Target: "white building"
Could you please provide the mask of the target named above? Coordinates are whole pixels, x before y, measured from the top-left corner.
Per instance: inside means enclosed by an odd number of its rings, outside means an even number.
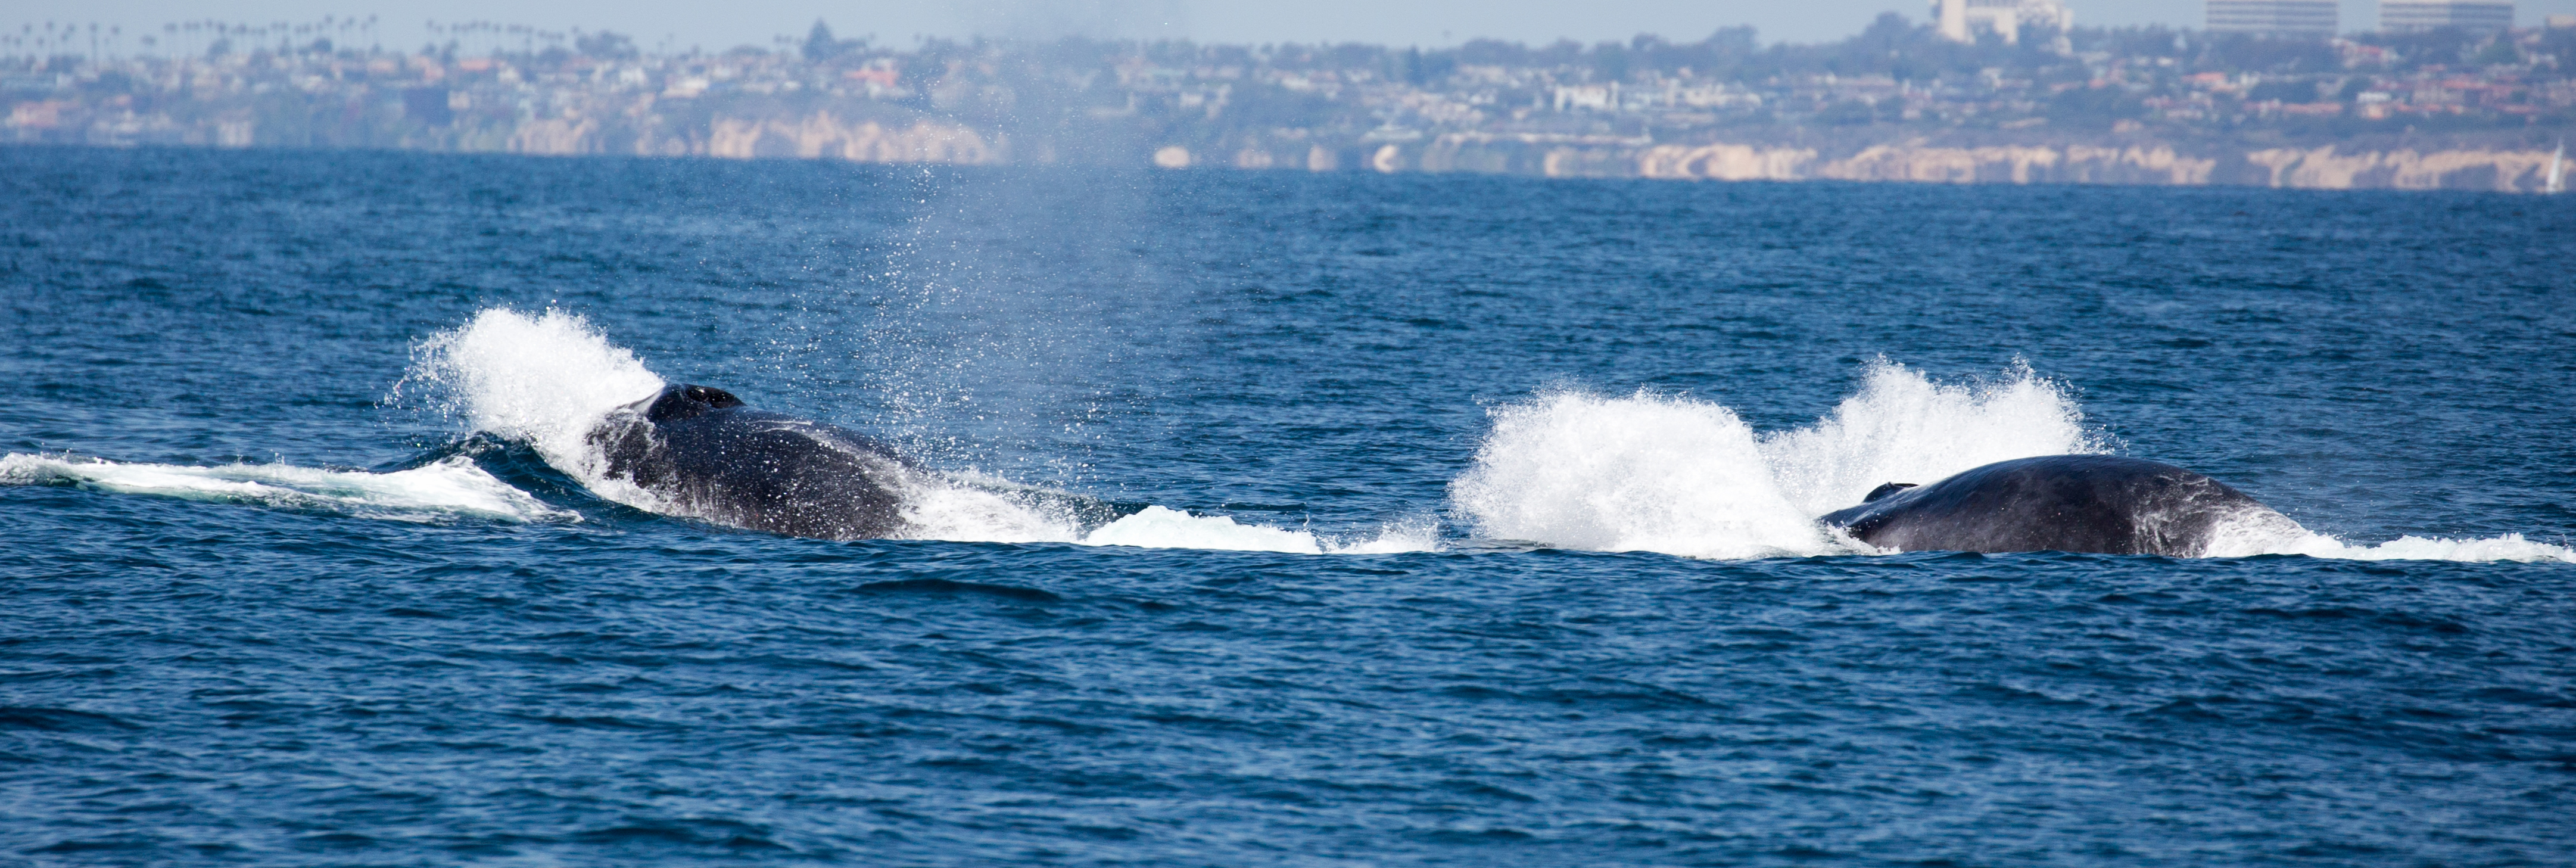
[[[2042,29],[2061,34],[2073,27],[2073,12],[2059,0],[1931,0],[1938,33],[1955,42],[1974,42],[1978,31],[1990,31],[1998,34],[2006,44],[2018,44],[2023,29]]]
[[[2206,0],[2206,30],[2215,33],[2239,33],[2285,37],[2328,38],[2335,36],[2339,29],[2339,4],[2334,0]]]
[[[2479,32],[2500,32],[2510,28],[2514,17],[2514,8],[2511,0],[2383,0],[2380,4],[2380,26],[2384,32],[2411,32],[2450,28]]]
[[[1562,112],[1571,109],[1584,109],[1602,111],[1616,110],[1620,105],[1619,83],[1613,82],[1605,85],[1591,85],[1559,86],[1554,88],[1554,110]]]

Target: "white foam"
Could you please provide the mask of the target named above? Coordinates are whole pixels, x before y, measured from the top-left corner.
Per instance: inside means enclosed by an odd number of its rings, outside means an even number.
[[[2428,538],[2409,535],[2381,543],[2355,545],[2329,535],[2313,532],[2274,512],[2269,519],[2229,522],[2215,536],[2206,556],[2221,557],[2281,554],[2352,560],[2430,560],[2476,562],[2511,561],[2576,563],[2576,548],[2532,541],[2517,533],[2478,539]]]
[[[1194,514],[1157,505],[1089,529],[1073,509],[1074,496],[968,473],[912,480],[904,508],[908,538],[992,542],[1054,542],[1089,545],[1321,554],[1376,554],[1438,550],[1437,522],[1426,517],[1386,524],[1376,534],[1343,541],[1306,531],[1239,522],[1230,516]]]
[[[2329,536],[2310,533],[2303,538],[2279,547],[2268,553],[2305,555],[2324,558],[2367,560],[2438,560],[2480,562],[2503,561],[2535,562],[2548,561],[2576,563],[2576,548],[2530,541],[2518,533],[2479,539],[2424,538],[2410,535],[2375,545],[2350,545]]]
[[[1081,545],[1275,552],[1301,554],[1381,554],[1439,550],[1435,524],[1423,519],[1386,524],[1375,535],[1348,540],[1335,540],[1307,531],[1236,522],[1231,516],[1199,515],[1160,506],[1150,506],[1082,536]]]
[[[1322,546],[1312,533],[1286,530],[1268,526],[1239,524],[1228,516],[1198,516],[1160,506],[1150,506],[1139,512],[1126,516],[1086,535],[1081,542],[1090,545],[1125,546],[1323,554]]]
[[[238,464],[209,467],[67,459],[12,453],[0,457],[0,484],[71,484],[98,490],[333,512],[379,518],[426,521],[464,516],[518,521],[579,520],[576,514],[552,508],[493,476],[460,455],[417,468],[387,473],[327,470],[282,464],[256,465]]]
[[[959,474],[909,480],[902,512],[908,526],[907,538],[970,542],[1000,542],[1011,543],[1054,542],[1072,543],[1081,541],[1081,523],[1070,508],[1050,492],[976,474]]]

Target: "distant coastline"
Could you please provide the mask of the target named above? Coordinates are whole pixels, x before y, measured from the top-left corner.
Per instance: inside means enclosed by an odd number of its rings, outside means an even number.
[[[519,52],[430,45],[417,52],[342,49],[325,39],[242,46],[227,39],[183,56],[0,58],[0,142],[824,159],[879,163],[1130,165],[1182,170],[1359,171],[1708,180],[2066,183],[2542,191],[2555,148],[2576,126],[2576,27],[2299,40],[2146,28],[2071,30],[2055,41],[1957,43],[1891,14],[1842,44],[1758,47],[1749,30],[1726,30],[1689,45],[1648,38],[1593,46],[1475,43],[1436,52],[1369,46],[1216,46],[1098,41],[927,43],[900,52],[836,38],[819,22],[797,48],[647,57],[617,34],[533,34]]]

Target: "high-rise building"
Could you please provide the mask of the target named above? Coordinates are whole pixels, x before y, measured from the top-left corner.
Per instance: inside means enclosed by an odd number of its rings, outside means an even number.
[[[2073,13],[2061,0],[1931,0],[1936,29],[1944,37],[1957,42],[1974,42],[1978,30],[1993,31],[2007,44],[2018,43],[2021,31],[2027,28],[2047,29],[2062,34],[2073,27]]]
[[[2511,28],[2515,10],[2510,0],[2382,0],[2379,7],[2381,30],[2389,32],[2412,32],[2448,28],[2455,28],[2476,32],[2498,32]]]
[[[2206,30],[2215,33],[2241,33],[2285,37],[2327,38],[2338,33],[2338,3],[2334,0],[2206,0]]]

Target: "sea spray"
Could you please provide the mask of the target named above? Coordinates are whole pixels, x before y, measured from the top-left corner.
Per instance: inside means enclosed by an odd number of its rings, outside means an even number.
[[[1712,558],[1828,553],[1840,549],[1816,523],[1783,495],[1764,459],[1752,429],[1727,408],[1703,400],[1643,392],[1617,399],[1573,390],[1556,390],[1492,410],[1494,423],[1471,468],[1452,484],[1452,500],[1483,536],[1602,551],[1645,550]]]
[[[1887,482],[1930,483],[1962,471],[1998,461],[2043,455],[2109,452],[2107,438],[2088,429],[2081,411],[2062,385],[2035,375],[2025,364],[2012,367],[1997,381],[1943,384],[1903,365],[1881,359],[1866,366],[1860,388],[1813,425],[1763,436],[1760,450],[1779,489],[1808,516],[1817,516],[1858,503],[1872,488]]]

